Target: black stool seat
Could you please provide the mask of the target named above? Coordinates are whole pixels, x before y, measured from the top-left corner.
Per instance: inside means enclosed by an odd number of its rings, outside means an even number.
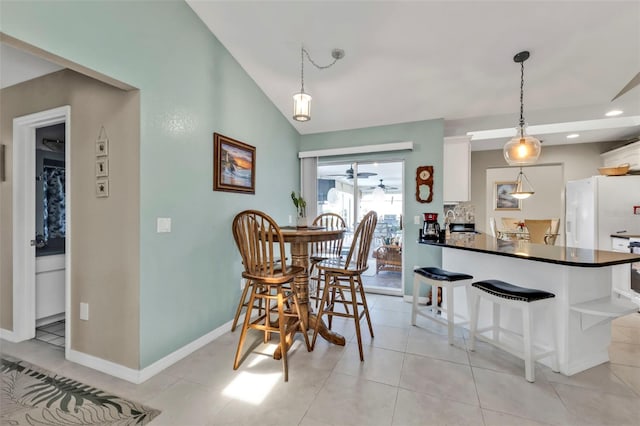
[[[472,283],[472,286],[496,296],[507,299],[523,301],[528,303],[539,300],[555,297],[555,294],[541,290],[521,287],[517,286],[498,280],[485,280]]]
[[[425,267],[421,268],[414,269],[414,273],[417,273],[429,279],[440,281],[458,281],[462,280],[473,279],[473,276],[461,273],[447,271],[436,267]]]

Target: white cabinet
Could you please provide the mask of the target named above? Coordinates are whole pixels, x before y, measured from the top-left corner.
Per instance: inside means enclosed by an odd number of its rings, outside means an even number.
[[[462,202],[470,200],[470,183],[471,167],[470,136],[444,137],[443,158],[443,199],[445,203],[450,202]]]

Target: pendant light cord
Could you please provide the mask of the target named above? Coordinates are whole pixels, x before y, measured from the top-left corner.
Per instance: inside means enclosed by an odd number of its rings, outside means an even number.
[[[520,132],[521,138],[524,137],[524,125],[525,125],[523,113],[523,93],[524,81],[524,61],[522,61],[521,64],[521,75],[520,96]]]
[[[301,48],[301,92],[304,93],[304,55],[305,49],[303,48]]]
[[[335,57],[334,55],[334,61],[329,64],[325,66],[318,65],[310,56],[310,55],[306,49],[302,48],[302,52],[304,56],[306,53],[306,55],[310,63],[314,65],[316,68],[321,69],[325,69],[329,68],[335,64],[340,58],[341,57]]]

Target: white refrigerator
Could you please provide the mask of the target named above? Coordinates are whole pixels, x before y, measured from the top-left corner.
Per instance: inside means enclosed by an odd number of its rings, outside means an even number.
[[[640,175],[626,175],[624,176],[594,176],[589,178],[567,182],[566,187],[565,202],[566,208],[565,245],[572,247],[612,251],[610,235],[620,232],[626,232],[632,234],[640,234],[640,215],[634,215],[634,206],[640,206]]]

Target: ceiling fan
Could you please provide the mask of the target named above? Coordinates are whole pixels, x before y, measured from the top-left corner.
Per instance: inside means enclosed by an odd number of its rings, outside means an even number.
[[[351,166],[350,168],[346,170],[344,174],[333,175],[329,175],[327,176],[338,177],[346,177],[346,179],[353,179],[354,177],[354,170]],[[366,178],[377,175],[377,173],[369,172],[358,172],[357,175],[358,178]]]
[[[640,84],[640,71],[636,76],[631,79],[627,84],[612,100],[613,101],[624,94]]]
[[[384,191],[386,192],[386,190],[396,190],[400,188],[388,186],[383,184],[383,179],[379,179],[380,181],[381,182],[377,185],[373,187],[368,188],[371,189],[381,188]]]

